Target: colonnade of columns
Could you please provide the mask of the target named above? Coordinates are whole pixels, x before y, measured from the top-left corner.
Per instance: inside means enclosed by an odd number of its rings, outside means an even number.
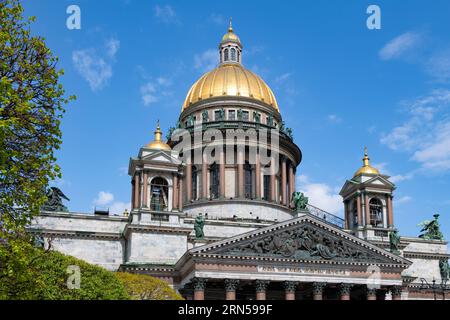
[[[378,298],[377,292],[380,290],[384,293],[391,291],[392,300],[401,300],[402,286],[393,286],[379,289],[368,286],[365,289],[366,300],[377,300]],[[226,300],[236,300],[236,292],[238,289],[241,282],[237,279],[225,279],[224,282],[225,296]],[[192,282],[194,290],[194,300],[204,300],[205,296],[205,291],[207,284],[207,279],[203,278],[194,278]],[[266,300],[267,296],[267,291],[270,281],[266,280],[255,280],[253,283],[255,290],[255,296],[256,300]],[[356,285],[349,283],[340,283],[338,284],[333,284],[333,288],[337,288],[338,294],[340,300],[351,300],[351,290]],[[310,283],[312,291],[312,300],[324,300],[324,292],[329,284],[325,282],[315,282]],[[284,281],[283,284],[285,300],[295,300],[297,287],[299,286],[299,282],[291,281]]]
[[[286,206],[290,206],[290,197],[295,188],[295,165],[285,157],[281,157],[278,172],[271,172],[270,177],[270,193],[268,201],[279,203]],[[196,195],[193,194],[192,183],[193,185],[192,177],[193,165],[190,161],[186,164],[185,175],[186,195],[185,199],[187,203],[196,198],[197,196],[205,200],[208,199],[208,186],[210,185],[208,176],[209,165],[204,158],[201,167],[201,180],[200,178],[201,187]],[[235,194],[237,198],[243,199],[247,197],[245,193],[245,172],[244,167],[245,159],[243,151],[238,151],[236,169],[236,190]],[[254,198],[258,200],[263,199],[263,193],[261,179],[262,169],[258,153],[256,156],[256,163],[251,170],[255,177],[252,180],[252,185],[254,182]],[[219,198],[224,199],[226,196],[225,183],[226,179],[225,172],[225,155],[222,150],[220,154],[219,171]],[[277,179],[281,179],[280,188],[277,188]],[[276,165],[272,162],[270,167],[274,168]]]

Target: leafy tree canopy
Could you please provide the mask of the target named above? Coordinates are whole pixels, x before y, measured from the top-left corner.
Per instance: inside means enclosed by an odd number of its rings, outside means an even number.
[[[55,161],[54,151],[59,148],[61,141],[60,121],[64,111],[64,105],[74,97],[65,98],[65,92],[59,80],[64,71],[56,69],[57,59],[46,45],[42,37],[31,35],[30,26],[35,18],[23,19],[23,8],[18,0],[1,0],[0,5],[0,167],[0,231],[4,236],[24,228],[29,222],[31,218],[39,213],[39,209],[45,200],[45,189],[50,181],[60,176],[60,170]]]
[[[184,300],[181,296],[164,281],[150,276],[149,275],[118,272],[117,276],[123,283],[130,297],[134,300]]]

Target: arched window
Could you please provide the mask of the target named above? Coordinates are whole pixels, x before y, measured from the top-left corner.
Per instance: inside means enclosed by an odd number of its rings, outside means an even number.
[[[252,198],[252,168],[250,164],[246,161],[246,162],[244,165],[244,169],[245,187],[245,198],[249,199]]]
[[[369,202],[370,222],[371,226],[383,226],[382,208],[382,204],[380,200],[376,198],[372,198]]]
[[[233,61],[237,61],[236,58],[236,49],[232,48],[231,49],[231,60]]]
[[[219,198],[219,166],[215,163],[213,163],[210,167],[210,196],[212,199],[216,199]]]
[[[358,225],[358,215],[357,210],[358,212],[357,206],[357,202],[358,201],[354,200],[351,207],[352,209],[351,214],[351,218],[352,220],[350,221],[351,225],[351,227],[357,227]]]
[[[229,51],[230,50],[226,49],[224,51],[224,61],[228,61],[229,59]]]
[[[150,187],[151,187],[150,194],[150,206],[151,210],[158,211],[162,211],[167,210],[168,204],[168,184],[166,180],[160,177],[152,179]]]
[[[192,197],[194,200],[198,199],[197,188],[198,190],[197,176],[198,178],[198,171],[196,167],[194,166],[193,165],[192,172]]]

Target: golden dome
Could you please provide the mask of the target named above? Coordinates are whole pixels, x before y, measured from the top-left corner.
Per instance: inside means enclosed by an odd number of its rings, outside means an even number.
[[[224,63],[215,69],[205,74],[198,80],[192,86],[188,93],[182,108],[182,112],[193,103],[210,98],[233,96],[245,97],[261,101],[271,106],[277,111],[279,111],[278,105],[271,89],[261,78],[238,63]]]
[[[149,143],[146,147],[150,149],[158,150],[171,151],[171,147],[167,144],[162,141],[162,132],[160,129],[159,122],[158,120],[157,127],[157,128],[155,132],[155,140]]]
[[[368,156],[367,149],[365,146],[364,151],[363,166],[357,171],[355,172],[354,177],[358,176],[362,174],[367,174],[378,175],[380,174],[379,170],[371,166],[369,162],[370,158]]]
[[[230,22],[229,26],[228,31],[222,38],[222,42],[232,41],[240,43],[240,39],[239,38],[233,31],[231,18],[230,17]]]

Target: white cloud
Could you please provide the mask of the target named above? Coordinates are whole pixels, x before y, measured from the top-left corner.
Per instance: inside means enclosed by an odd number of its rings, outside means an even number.
[[[407,173],[409,174],[401,175],[401,174],[392,176],[388,179],[393,183],[396,184],[396,183],[412,179],[414,175],[412,174],[414,173]]]
[[[285,73],[275,78],[275,83],[277,84],[281,84],[287,80],[291,75],[291,73]]]
[[[432,91],[428,96],[421,97],[410,103],[407,109],[407,117],[405,122],[394,128],[388,133],[381,136],[380,142],[392,149],[411,153],[411,159],[420,163],[422,168],[426,168],[441,171],[450,170],[450,90],[443,89]]]
[[[327,120],[332,123],[341,123],[343,119],[338,116],[334,114],[331,114],[327,116]]]
[[[213,13],[209,16],[208,20],[220,26],[226,26],[228,22],[226,18],[223,15],[219,14]]]
[[[200,54],[196,54],[194,57],[194,67],[202,72],[206,72],[211,70],[215,68],[217,65],[219,61],[219,54],[217,50],[215,49],[208,49]]]
[[[120,41],[113,38],[106,42],[104,48],[98,49],[91,48],[73,51],[72,58],[75,68],[78,72],[89,84],[91,90],[96,91],[102,89],[113,75],[112,64],[119,49],[120,45]]]
[[[144,105],[147,106],[151,104],[155,103],[159,101],[161,96],[167,96],[171,93],[165,89],[170,86],[171,86],[172,82],[170,79],[163,77],[159,77],[154,80],[150,80],[141,86],[140,89],[141,97]]]
[[[158,19],[164,23],[169,24],[179,24],[180,22],[174,9],[169,5],[159,6],[161,5],[156,5],[154,8],[154,14]]]
[[[309,199],[309,203],[321,209],[331,213],[336,214],[343,210],[342,197],[335,192],[336,189],[334,189],[328,185],[323,183],[312,183],[306,175],[300,175],[296,177],[296,189],[304,193]]]
[[[118,51],[120,47],[120,41],[116,39],[112,38],[106,43],[107,53],[107,55],[112,58],[115,57],[115,56]]]
[[[401,197],[395,200],[396,205],[397,204],[401,204],[406,203],[411,201],[413,199],[409,196],[405,196]]]
[[[425,67],[426,71],[433,77],[437,80],[441,82],[450,82],[450,49],[449,49],[434,53],[429,59]]]
[[[379,52],[379,55],[382,60],[388,60],[398,58],[402,56],[418,45],[421,41],[421,35],[417,33],[413,32],[406,32],[388,42]]]
[[[93,201],[93,205],[96,206],[104,207],[108,207],[109,209],[110,214],[117,215],[122,215],[126,208],[129,212],[131,208],[131,204],[129,201],[128,203],[119,201],[114,201],[115,198],[113,194],[109,192],[101,191],[98,194],[97,198]]]
[[[155,85],[151,82],[148,82],[140,87],[140,89],[142,100],[145,106],[147,106],[158,101],[158,97],[156,95],[156,89]]]
[[[104,206],[110,203],[114,200],[114,197],[112,193],[103,191],[100,191],[97,197],[94,201],[94,205]]]

